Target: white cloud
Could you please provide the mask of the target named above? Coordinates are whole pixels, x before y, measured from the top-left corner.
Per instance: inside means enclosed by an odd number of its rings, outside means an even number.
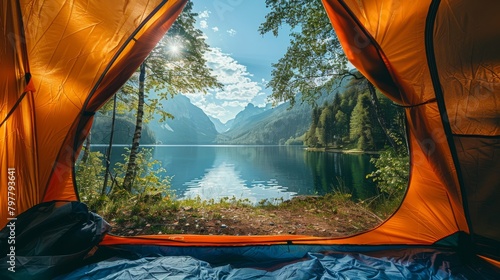
[[[203,29],[204,29],[208,28],[208,24],[206,20],[201,20],[200,23],[200,28]]]
[[[252,74],[248,72],[246,66],[240,64],[228,54],[224,53],[219,48],[212,48],[204,54],[208,65],[212,70],[212,72],[224,86],[224,88],[211,91],[204,95],[200,93],[188,95],[192,103],[204,110],[208,114],[218,118],[224,122],[231,119],[249,103],[257,97],[266,94],[262,91],[262,87],[259,83],[252,80]]]
[[[224,101],[221,105],[221,106],[226,107],[232,107],[237,108],[244,107],[248,104],[247,102],[233,101]]]
[[[212,29],[214,32],[218,32],[219,30],[219,28],[217,27],[213,27]]]
[[[205,11],[200,12],[198,15],[199,18],[208,18],[211,12],[209,10],[205,10]]]
[[[230,29],[226,31],[231,37],[235,36],[237,33],[237,31],[233,29]]]

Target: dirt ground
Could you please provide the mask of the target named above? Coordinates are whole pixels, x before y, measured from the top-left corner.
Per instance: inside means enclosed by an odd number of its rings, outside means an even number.
[[[306,235],[326,237],[335,237],[346,236],[361,232],[374,227],[383,221],[378,217],[361,205],[348,201],[329,201],[325,203],[324,198],[316,197],[299,197],[283,203],[279,206],[254,207],[237,205],[228,205],[224,207],[193,208],[188,206],[182,207],[176,211],[166,211],[154,217],[143,214],[139,219],[120,221],[120,224],[111,219],[110,223],[113,227],[112,234],[130,236],[148,234],[191,234],[214,235]]]

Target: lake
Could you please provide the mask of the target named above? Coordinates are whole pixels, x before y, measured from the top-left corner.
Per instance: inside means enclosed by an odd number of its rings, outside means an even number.
[[[306,151],[303,146],[261,146],[215,145],[185,146],[181,145],[156,145],[145,147],[153,149],[153,157],[161,162],[163,166],[167,171],[165,175],[172,176],[171,188],[179,199],[199,196],[203,199],[218,199],[224,197],[235,197],[239,199],[248,199],[255,204],[264,199],[272,200],[281,199],[286,200],[298,195],[323,195],[334,191],[340,188],[351,193],[354,200],[368,198],[376,194],[375,184],[366,178],[366,174],[374,170],[369,155]],[[125,150],[125,146],[113,146],[111,160],[112,164],[122,159],[121,155]],[[91,150],[105,152],[106,146],[94,145]]]

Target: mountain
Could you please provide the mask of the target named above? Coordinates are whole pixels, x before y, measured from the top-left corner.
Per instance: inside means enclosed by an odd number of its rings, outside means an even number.
[[[115,117],[115,124],[113,140],[113,144],[123,144],[127,145],[132,143],[132,138],[135,128],[135,121],[134,117],[131,113],[130,115],[123,115]],[[103,114],[101,112],[97,112],[95,116],[91,132],[91,140],[92,144],[108,144],[111,131],[111,124],[112,120],[111,115]],[[154,134],[148,126],[149,125],[143,125],[142,135],[140,143],[143,144],[154,144],[156,141]]]
[[[257,107],[251,103],[249,103],[245,108],[236,115],[232,124],[231,128],[238,127],[247,126],[253,122],[257,121],[254,117],[260,115],[268,110],[272,108],[270,104],[265,107]]]
[[[153,119],[145,124],[141,143],[146,144],[240,144],[269,145],[285,144],[287,140],[300,137],[310,128],[312,107],[307,103],[298,103],[290,109],[289,103],[284,103],[274,108],[269,105],[265,107],[258,107],[250,103],[233,119],[224,124],[219,120],[208,116],[198,107],[192,104],[188,98],[179,94],[170,99],[161,101],[161,105],[164,111],[173,115],[175,119],[169,119],[160,123],[161,116],[157,113]],[[120,116],[117,120],[115,131],[115,143],[124,144],[129,144],[135,125],[135,121],[132,114],[128,116]],[[92,131],[94,136],[92,143],[107,143],[110,130],[110,117],[98,114]],[[332,99],[331,95],[326,94],[317,100],[318,105],[328,99]]]
[[[285,103],[273,108],[269,106],[263,108],[254,106],[250,104],[241,112],[236,116],[231,129],[217,138],[217,143],[224,144],[245,144],[268,145],[284,144],[289,138],[296,138],[304,134],[309,127],[311,120],[311,106],[308,104],[298,104],[291,108],[289,107],[289,103]]]
[[[163,110],[173,115],[175,119],[168,119],[163,122],[158,122],[162,117],[158,114],[147,124],[154,133],[156,139],[156,143],[161,144],[213,144],[218,134],[215,125],[203,111],[198,107],[192,104],[186,96],[179,94],[172,98],[161,102]]]
[[[233,124],[234,119],[232,119],[226,122],[227,123],[222,123],[219,119],[214,117],[208,116],[209,118],[215,126],[216,129],[218,133],[223,133],[227,131],[231,128],[232,122]]]

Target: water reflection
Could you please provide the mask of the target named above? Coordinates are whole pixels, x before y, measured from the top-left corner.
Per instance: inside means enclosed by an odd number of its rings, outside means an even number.
[[[216,201],[224,197],[234,197],[238,199],[247,199],[254,204],[262,200],[271,198],[287,200],[293,197],[296,193],[287,191],[287,189],[280,185],[276,179],[271,179],[267,181],[254,181],[247,183],[247,181],[242,179],[240,172],[235,169],[235,165],[223,162],[217,166],[206,170],[203,178],[196,178],[183,184],[187,189],[184,194],[184,198],[192,198],[199,197],[203,200],[208,200],[213,199]]]

